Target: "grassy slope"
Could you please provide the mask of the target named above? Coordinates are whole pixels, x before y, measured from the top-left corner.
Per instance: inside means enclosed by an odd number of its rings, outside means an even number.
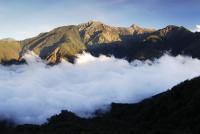
[[[36,37],[22,41],[23,49],[22,53],[26,52],[28,50],[34,51],[37,54],[42,58],[50,61],[51,62],[57,62],[55,61],[60,59],[56,59],[61,57],[67,59],[74,56],[78,53],[85,49],[85,45],[82,43],[78,30],[76,26],[67,26],[63,27],[60,27],[53,30],[47,33],[45,33],[41,34]]]
[[[21,46],[19,42],[15,41],[0,41],[0,63],[7,61],[18,60],[19,58],[19,54],[21,50]]]

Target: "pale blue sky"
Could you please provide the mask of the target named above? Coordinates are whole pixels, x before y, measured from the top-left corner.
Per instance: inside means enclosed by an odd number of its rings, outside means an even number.
[[[186,27],[192,30],[195,30],[196,25],[200,24],[200,7],[199,9],[200,1],[198,0],[0,0],[0,38],[4,38],[9,37],[17,39],[23,39],[37,35],[41,32],[45,32],[50,30],[56,27],[66,25],[73,24],[77,24],[86,22],[90,20],[96,20],[101,21],[108,24],[116,26],[123,26],[127,27],[134,23],[145,27],[158,28],[156,29],[162,28],[169,24],[173,24]]]

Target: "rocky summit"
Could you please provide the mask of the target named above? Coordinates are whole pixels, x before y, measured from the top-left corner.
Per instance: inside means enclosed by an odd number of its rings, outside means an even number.
[[[166,51],[171,52],[172,55],[184,54],[189,55],[193,57],[200,58],[200,54],[199,50],[200,46],[200,33],[194,33],[183,27],[176,26],[174,25],[170,25],[162,29],[157,30],[148,28],[143,28],[139,26],[134,24],[129,27],[113,27],[98,21],[89,21],[89,22],[77,25],[65,26],[54,29],[49,32],[39,34],[38,36],[20,41],[17,41],[9,38],[0,40],[0,63],[5,64],[11,64],[20,62],[23,58],[23,55],[28,51],[33,51],[43,59],[53,64],[60,62],[61,58],[72,62],[75,57],[76,59],[76,54],[86,51],[90,53],[94,56],[97,56],[101,54],[109,56],[112,55],[118,58],[124,58],[130,61],[137,59],[143,60],[156,58],[162,56]]]
[[[136,25],[132,25],[132,26],[127,28],[123,27],[113,27],[97,21],[88,21],[90,22],[78,25],[80,33],[81,36],[83,40],[86,45],[93,45],[97,44],[110,43],[120,41],[122,41],[124,36],[138,35],[139,34],[150,33],[156,30],[150,29],[142,28]]]

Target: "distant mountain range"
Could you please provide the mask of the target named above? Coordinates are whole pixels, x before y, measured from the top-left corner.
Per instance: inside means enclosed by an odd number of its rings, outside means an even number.
[[[159,30],[144,28],[134,25],[126,28],[124,27],[113,27],[97,21],[89,21],[89,22],[78,25],[65,26],[57,28],[49,32],[39,34],[38,36],[20,41],[18,41],[11,39],[6,39],[0,40],[0,63],[5,64],[20,63],[20,61],[23,61],[22,56],[28,51],[33,51],[37,54],[43,59],[53,64],[60,62],[61,58],[65,59],[73,63],[73,60],[76,56],[76,54],[86,51],[90,53],[95,56],[102,54],[110,56],[113,55],[118,58],[124,58],[130,61],[137,59],[143,60],[156,58],[161,56],[167,51],[171,52],[172,55],[184,54],[189,55],[193,57],[200,58],[200,33],[194,33],[183,27],[171,25]]]

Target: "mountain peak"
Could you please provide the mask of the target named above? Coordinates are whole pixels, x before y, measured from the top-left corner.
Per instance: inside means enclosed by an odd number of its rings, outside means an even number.
[[[180,32],[183,33],[191,33],[189,30],[182,26],[170,25],[166,26],[165,28],[158,30],[161,32],[165,35],[165,34],[170,33]]]
[[[86,23],[80,24],[82,25],[93,26],[106,25],[104,23],[96,20],[91,20]]]
[[[134,29],[143,29],[141,27],[135,24],[132,24],[130,27]]]
[[[88,28],[94,28],[94,29],[104,26],[105,26],[107,25],[99,21],[93,20],[91,20],[85,23],[82,23],[78,25],[80,31],[81,30]]]
[[[169,25],[164,28],[162,29],[175,30],[181,30],[190,31],[188,29],[182,26],[170,25]]]
[[[174,25],[169,25],[164,28],[164,29],[171,30],[179,29],[181,27]]]

